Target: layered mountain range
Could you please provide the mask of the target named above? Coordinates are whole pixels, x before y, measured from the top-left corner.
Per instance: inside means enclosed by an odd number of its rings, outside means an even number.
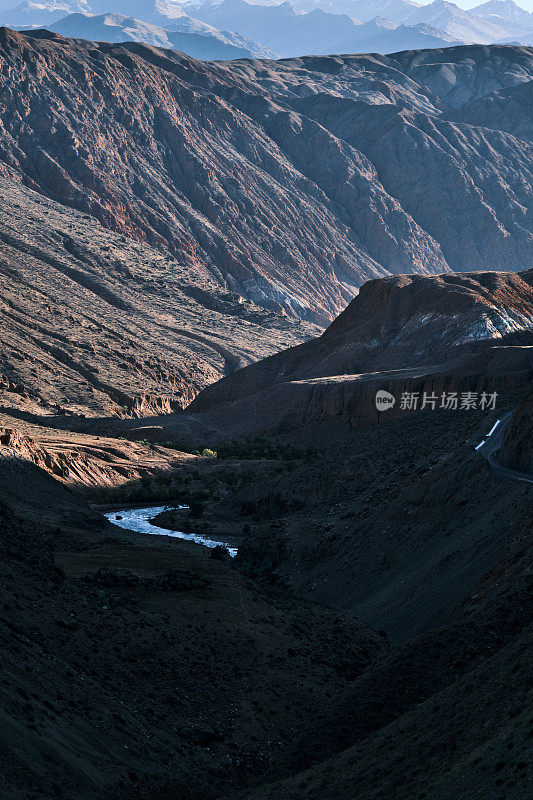
[[[388,53],[396,50],[446,46],[455,43],[482,43],[509,42],[531,44],[533,35],[533,16],[510,0],[492,0],[468,12],[453,3],[437,0],[425,6],[403,0],[389,0],[383,3],[358,0],[301,0],[297,2],[250,3],[243,0],[193,0],[189,2],[165,1],[137,2],[133,0],[43,0],[38,3],[28,0],[13,6],[12,0],[4,0],[0,7],[0,22],[13,27],[46,27],[64,35],[114,42],[132,40],[181,50],[194,57],[216,59],[258,56],[370,52]]]
[[[212,60],[224,60],[251,57],[276,57],[304,52],[317,53],[378,51],[384,53],[396,50],[446,46],[458,42],[458,38],[424,24],[411,26],[397,25],[386,19],[375,19],[363,24],[347,15],[332,14],[316,9],[306,14],[286,3],[275,8],[252,6],[244,2],[237,3],[225,1],[222,8],[197,8],[202,19],[218,20],[220,25],[248,32],[244,35],[228,31],[186,15],[173,19],[163,27],[113,12],[99,15],[73,13],[57,21],[47,22],[47,29],[68,37],[111,42],[138,41],[146,44],[178,50],[194,57]],[[257,42],[268,41],[268,46]]]
[[[306,57],[278,62],[255,60],[208,64],[168,51],[133,43],[119,45],[67,40],[51,32],[17,33],[3,29],[0,46],[2,92],[0,169],[2,174],[62,204],[95,217],[103,227],[162,250],[182,268],[192,267],[209,281],[269,309],[323,325],[337,315],[368,278],[408,272],[428,274],[479,269],[520,270],[532,265],[531,200],[531,146],[528,108],[513,97],[531,81],[533,57],[531,49],[509,46],[403,52],[392,56]],[[513,114],[497,112],[503,103]]]
[[[465,42],[476,43],[489,43],[502,42],[516,37],[519,41],[528,42],[533,32],[533,15],[512,0],[491,0],[467,11],[456,4],[447,0],[437,0],[424,4],[415,3],[409,0],[299,0],[293,5],[308,12],[317,9],[334,14],[346,14],[361,22],[368,22],[375,18],[387,19],[395,25],[411,26],[422,25],[430,26],[441,34],[455,37]],[[218,5],[210,0],[206,0],[205,6]]]
[[[439,23],[444,31],[450,26],[460,26],[461,35],[466,38],[470,35],[485,35],[492,36],[522,29],[529,30],[532,26],[532,14],[513,0],[489,0],[466,10],[447,0],[436,0],[423,4],[406,0],[299,0],[297,5],[304,9],[320,8],[335,13],[346,13],[363,21],[367,21],[378,16],[385,17],[398,24],[408,24],[416,20],[428,24]]]
[[[200,59],[223,60],[257,57],[274,57],[273,51],[237,34],[226,31],[222,32],[206,24],[185,15],[173,20],[171,26],[165,28],[116,13],[97,15],[74,13],[56,22],[48,24],[48,29],[67,37],[101,41],[116,42],[135,41],[154,46],[178,50]]]
[[[508,18],[496,17],[487,10],[482,16],[462,10],[452,3],[436,0],[428,5],[420,5],[395,1],[370,3],[358,0],[305,0],[293,3],[285,2],[273,5],[250,4],[243,0],[223,0],[219,3],[207,0],[186,5],[191,15],[217,26],[223,25],[260,41],[284,55],[294,55],[304,52],[320,53],[366,51],[389,52],[394,49],[414,49],[408,41],[420,41],[415,47],[432,46],[437,47],[452,42],[487,44],[514,40],[529,44],[533,35],[533,16],[519,7],[516,15],[508,14]],[[427,46],[421,43],[428,36]],[[429,38],[433,38],[434,43],[430,45]]]
[[[409,25],[394,23],[382,15],[364,22],[348,13],[330,13],[320,7],[313,8],[306,13],[302,12],[299,7],[288,2],[273,6],[249,4],[244,0],[224,0],[220,4],[204,3],[187,6],[190,13],[214,26],[222,25],[263,43],[283,57],[305,53],[319,54],[365,52],[378,52],[385,53],[402,49],[413,49],[427,47],[440,47],[463,41],[456,33],[450,34],[424,22]]]

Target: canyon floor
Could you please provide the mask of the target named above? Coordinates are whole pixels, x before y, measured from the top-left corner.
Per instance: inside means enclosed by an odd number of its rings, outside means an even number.
[[[527,660],[529,611],[527,593],[532,486],[498,476],[474,449],[504,410],[519,405],[524,387],[503,391],[497,411],[427,411],[346,434],[319,448],[303,443],[301,434],[219,443],[219,457],[186,453],[157,444],[58,429],[2,414],[2,430],[2,734],[1,769],[9,797],[128,798],[312,798],[526,798],[528,782]],[[163,524],[238,545],[237,559],[182,540],[128,533],[106,522],[103,509],[186,504],[192,510],[166,513]]]
[[[236,371],[203,390],[185,410],[142,398],[106,416],[82,394],[77,408],[42,401],[60,382],[52,369],[77,348],[65,337],[45,370],[32,351],[26,365],[37,395],[7,380],[0,415],[0,534],[2,673],[0,689],[0,770],[7,800],[60,797],[69,800],[183,800],[338,799],[526,800],[531,759],[529,674],[532,457],[531,271],[426,277],[401,276],[369,282],[341,316],[321,336]],[[395,409],[377,413],[374,395],[377,387],[404,394],[494,396],[488,407]],[[164,508],[153,520],[159,527],[229,544],[238,554],[176,538],[131,532],[112,524],[104,515],[134,508]],[[508,421],[496,458],[528,480],[499,475],[476,447],[503,417]],[[6,319],[27,335],[33,324],[23,318],[21,297],[6,301]],[[38,329],[41,342],[60,341],[56,324]],[[114,371],[105,351],[96,349],[99,362],[88,361],[95,376],[99,363]],[[12,359],[15,328],[5,327],[6,351]]]

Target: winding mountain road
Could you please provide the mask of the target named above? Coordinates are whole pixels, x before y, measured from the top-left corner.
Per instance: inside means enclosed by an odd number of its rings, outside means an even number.
[[[529,475],[508,468],[500,464],[496,459],[494,455],[501,447],[505,431],[513,415],[513,410],[498,420],[484,440],[474,448],[475,450],[486,458],[492,468],[496,473],[512,479],[533,483],[533,477]]]

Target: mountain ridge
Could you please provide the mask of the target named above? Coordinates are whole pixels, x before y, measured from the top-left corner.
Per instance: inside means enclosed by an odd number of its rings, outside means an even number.
[[[324,325],[339,313],[367,278],[402,272],[438,273],[452,269],[465,271],[483,262],[488,268],[528,267],[532,249],[527,212],[530,190],[526,181],[516,182],[516,174],[531,171],[530,140],[496,130],[445,120],[445,114],[491,92],[523,84],[530,78],[533,53],[525,47],[468,47],[377,56],[309,57],[280,61],[241,61],[213,64],[134,43],[118,45],[63,39],[56,34],[21,34],[2,29],[0,47],[6,103],[0,117],[4,139],[0,160],[1,171],[57,201],[94,216],[106,227],[165,250],[182,264],[193,264],[222,287],[268,308]],[[425,194],[431,185],[441,212],[435,216]],[[15,109],[22,96],[23,115]]]
[[[220,31],[185,15],[169,27],[164,28],[116,13],[93,15],[82,13],[74,13],[48,25],[46,29],[68,38],[77,38],[118,43],[132,41],[163,48],[179,50],[193,57],[208,60],[223,60],[258,57],[271,58],[275,54],[257,43],[227,31]]]
[[[190,13],[216,27],[225,26],[239,31],[251,38],[262,42],[283,57],[289,57],[303,53],[322,54],[357,52],[388,52],[395,50],[425,47],[441,47],[449,43],[456,43],[459,37],[452,37],[441,31],[424,23],[410,26],[406,23],[398,26],[385,19],[381,20],[377,18],[363,22],[345,12],[330,13],[318,6],[302,13],[297,4],[287,2],[271,6],[252,5],[244,0],[224,0],[215,6],[205,3],[190,6]]]
[[[286,1],[258,3],[230,0],[192,0],[187,3],[131,0],[42,0],[38,3],[26,0],[11,8],[11,0],[0,5],[0,22],[18,28],[54,27],[61,34],[69,25],[70,35],[88,38],[87,23],[78,22],[79,30],[75,31],[75,20],[67,21],[66,14],[121,15],[137,20],[135,38],[140,41],[140,31],[144,31],[147,44],[162,45],[165,35],[152,33],[147,26],[154,25],[167,31],[187,33],[191,38],[177,37],[183,50],[194,57],[220,58],[224,56],[220,43],[196,42],[194,37],[200,33],[201,19],[218,29],[218,33],[203,31],[222,41],[227,37],[234,46],[246,48],[255,55],[288,57],[308,53],[328,54],[342,52],[387,52],[425,47],[437,47],[458,42],[487,44],[498,42],[532,43],[533,29],[532,15],[510,2],[498,0],[479,6],[480,12],[463,10],[453,3],[437,0],[425,5],[397,0],[370,3],[357,0],[304,0],[292,4]],[[116,35],[104,28],[103,35],[92,37],[117,42]],[[225,56],[238,58],[239,54],[228,49]]]
[[[358,295],[320,337],[251,365],[207,388],[194,400],[188,410],[195,412],[213,411],[218,414],[222,406],[259,394],[277,384],[279,393],[283,384],[329,378],[335,379],[368,377],[378,383],[396,372],[399,380],[412,369],[419,377],[436,366],[441,373],[446,373],[446,362],[450,362],[449,375],[458,369],[457,355],[469,357],[490,342],[496,343],[522,331],[533,338],[533,270],[522,273],[467,273],[459,275],[424,276],[404,275],[368,281],[361,289]],[[367,413],[376,413],[370,406]]]

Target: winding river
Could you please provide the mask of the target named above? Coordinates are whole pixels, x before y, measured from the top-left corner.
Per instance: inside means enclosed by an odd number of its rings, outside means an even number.
[[[161,528],[150,523],[150,519],[167,510],[176,510],[176,507],[161,506],[157,507],[141,508],[109,512],[104,515],[111,523],[121,528],[139,533],[154,535],[161,535],[191,541],[212,548],[219,546],[226,548],[231,557],[236,557],[237,549],[224,542],[214,540],[192,533],[187,533]],[[177,509],[186,509],[188,506],[178,506]]]

